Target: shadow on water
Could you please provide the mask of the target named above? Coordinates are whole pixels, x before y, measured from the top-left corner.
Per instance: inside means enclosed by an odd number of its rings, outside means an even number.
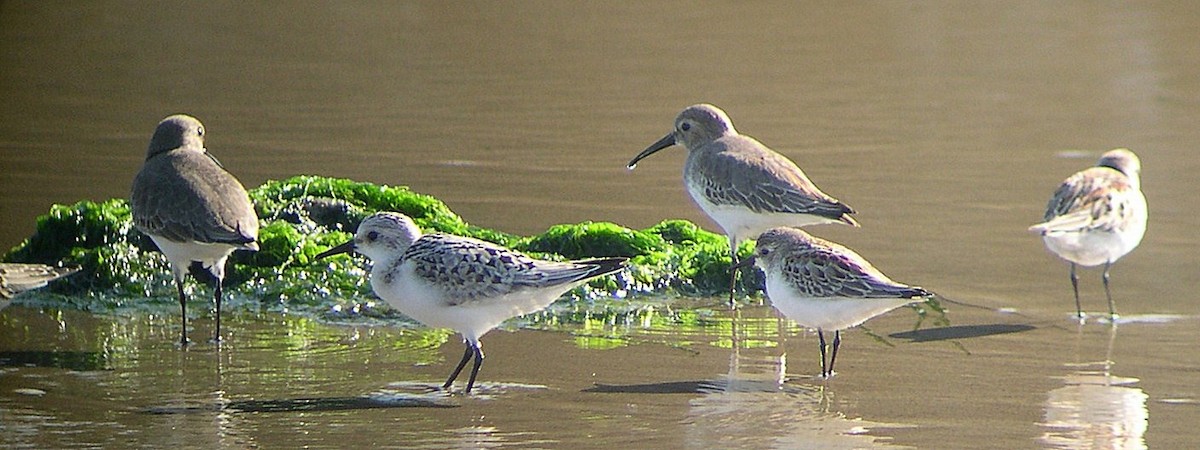
[[[18,367],[29,366],[57,368],[80,371],[110,370],[107,357],[103,353],[97,352],[67,351],[1,351],[0,356],[0,366],[7,367]]]
[[[1025,324],[984,324],[982,325],[966,325],[924,329],[894,333],[887,336],[898,339],[906,339],[916,342],[930,342],[957,339],[964,339],[1031,331],[1038,327]]]
[[[311,412],[397,408],[454,408],[458,406],[437,399],[414,396],[387,395],[383,396],[326,397],[262,400],[253,400],[233,401],[223,404],[152,407],[144,409],[142,413],[156,415],[166,415],[204,413],[221,411],[243,413]]]
[[[669,382],[625,385],[614,385],[598,384],[591,388],[585,389],[581,392],[596,393],[616,393],[639,394],[702,394],[719,388],[710,381],[677,381]]]

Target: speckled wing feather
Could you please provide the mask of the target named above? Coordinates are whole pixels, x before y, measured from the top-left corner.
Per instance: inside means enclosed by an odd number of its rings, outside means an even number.
[[[399,263],[411,263],[417,275],[447,292],[453,304],[484,300],[531,288],[540,288],[565,284],[620,270],[620,265],[595,264],[588,262],[565,263],[536,260],[518,252],[475,239],[443,234],[428,234],[411,244]]]
[[[837,250],[818,246],[814,246],[789,254],[783,262],[782,272],[802,295],[810,297],[899,298],[925,297],[933,294],[924,289],[897,283],[888,278],[856,254],[844,247]]]
[[[738,151],[723,151],[707,152],[697,157],[710,159],[706,161],[698,161],[696,177],[692,181],[701,181],[705,197],[715,204],[744,205],[757,213],[795,213],[815,215],[837,220],[852,220],[844,215],[854,213],[853,209],[819,190],[792,161],[776,153],[760,149],[761,144],[743,136],[736,136],[709,144],[723,146],[738,145]]]
[[[1091,230],[1114,231],[1132,222],[1129,218],[1135,212],[1131,206],[1139,192],[1130,184],[1126,176],[1119,171],[1106,167],[1093,167],[1075,174],[1063,182],[1055,192],[1048,204],[1043,223],[1031,228],[1042,233],[1075,232]]]
[[[193,241],[205,243],[219,243],[250,246],[257,238],[258,220],[245,190],[236,179],[205,153],[176,150],[151,157],[135,178],[131,201],[135,225],[144,232],[161,236],[180,242]]]

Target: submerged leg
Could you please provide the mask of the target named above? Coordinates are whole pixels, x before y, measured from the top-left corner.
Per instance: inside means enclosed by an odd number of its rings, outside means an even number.
[[[830,358],[828,372],[826,375],[827,378],[834,376],[834,365],[840,344],[840,330],[835,330],[835,337],[833,341],[832,350]]]
[[[470,343],[470,342],[464,339],[464,343],[466,346],[463,356],[459,363],[442,387],[444,389],[449,389],[453,382],[457,377],[470,359],[474,353],[475,349]]]
[[[1077,318],[1082,322],[1084,319],[1084,314],[1082,311],[1078,288],[1078,277],[1076,273],[1076,264],[1071,262],[1070,277],[1073,288],[1075,302],[1077,307]]]
[[[821,363],[821,377],[827,377],[826,354],[826,342],[823,336],[823,332],[818,328],[819,347],[820,351]]]
[[[1106,262],[1102,276],[1103,283],[1105,290],[1110,312],[1110,320],[1114,321],[1119,317],[1115,311],[1115,304],[1112,298],[1109,288],[1109,270],[1112,262]]]
[[[480,347],[477,345],[472,346],[475,358],[474,363],[467,386],[464,393],[470,393],[475,383],[476,378],[482,364],[484,357],[484,355]]]
[[[184,291],[184,287],[182,278],[177,276],[175,280],[177,288],[179,300],[181,308],[181,332],[180,345],[184,346],[188,345],[187,332],[186,300],[186,296]]]

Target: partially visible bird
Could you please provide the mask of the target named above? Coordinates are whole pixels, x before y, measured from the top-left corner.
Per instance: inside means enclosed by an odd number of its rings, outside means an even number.
[[[57,267],[39,264],[11,263],[0,263],[0,298],[9,299],[22,292],[46,286],[48,282],[77,272],[80,267]]]

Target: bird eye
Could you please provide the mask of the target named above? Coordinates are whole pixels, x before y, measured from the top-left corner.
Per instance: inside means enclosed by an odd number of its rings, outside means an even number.
[[[202,127],[198,127],[197,129],[197,133],[199,136],[203,136],[204,134],[204,128]]]
[[[680,125],[680,129],[685,132],[690,130],[691,126],[691,124],[686,122]]]
[[[757,253],[761,256],[764,256],[768,254],[769,252],[770,251],[766,248],[759,248]]]
[[[379,233],[375,231],[372,231],[367,234],[367,239],[371,241],[375,240],[379,237]]]

